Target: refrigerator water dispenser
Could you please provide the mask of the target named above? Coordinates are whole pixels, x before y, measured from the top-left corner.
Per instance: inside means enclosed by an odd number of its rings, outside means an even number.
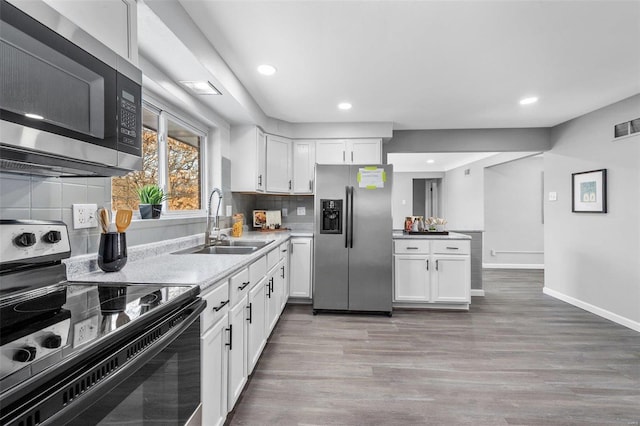
[[[320,233],[325,234],[342,234],[342,200],[334,200],[322,199],[321,202],[322,209],[321,210],[321,222]]]

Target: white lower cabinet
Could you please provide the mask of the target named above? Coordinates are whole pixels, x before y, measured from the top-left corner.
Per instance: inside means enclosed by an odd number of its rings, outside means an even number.
[[[289,277],[289,296],[295,298],[311,298],[312,278],[312,238],[299,238],[294,238],[290,240],[290,254]]]
[[[218,322],[202,335],[201,340],[202,366],[201,370],[202,380],[201,388],[202,398],[202,424],[216,426],[224,424],[228,410],[227,403],[227,374],[228,352],[226,345],[228,341],[228,318],[226,314]]]
[[[416,307],[423,305],[435,307],[446,305],[446,307],[468,309],[470,302],[470,265],[469,242],[465,240],[450,242],[419,240],[395,240],[394,245],[394,302],[397,306],[410,305]]]
[[[247,294],[233,307],[229,310],[229,325],[228,330],[229,340],[227,344],[229,349],[228,368],[228,410],[231,411],[240,395],[246,383],[248,374],[246,369],[247,361],[246,363],[247,351],[245,346],[246,338],[246,319]]]
[[[247,336],[247,349],[248,353],[247,360],[247,373],[251,374],[262,352],[266,341],[265,328],[265,314],[266,278],[261,281],[250,291],[248,296],[247,317],[246,319],[248,331]]]
[[[227,413],[227,403],[228,339],[228,322],[229,296],[228,281],[224,281],[217,284],[214,289],[203,294],[202,298],[208,303],[201,316],[201,387],[202,409],[202,424],[215,426],[224,424]]]
[[[265,347],[266,342],[278,319],[287,300],[288,284],[287,280],[289,256],[289,242],[287,241],[256,260],[250,265],[235,272],[225,280],[215,285],[212,290],[203,293],[203,299],[207,302],[207,306],[201,316],[201,337],[202,425],[223,425],[228,412],[233,409]]]

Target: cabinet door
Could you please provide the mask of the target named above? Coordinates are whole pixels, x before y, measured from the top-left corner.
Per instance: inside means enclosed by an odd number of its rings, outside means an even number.
[[[266,188],[266,135],[259,129],[257,129],[256,149],[257,155],[257,161],[255,173],[256,179],[256,190],[260,192],[264,192]]]
[[[468,256],[433,256],[434,265],[432,291],[432,297],[435,302],[453,302],[470,303],[470,260]]]
[[[316,163],[321,164],[344,164],[347,158],[346,147],[346,140],[322,140],[316,142]]]
[[[201,336],[201,351],[202,357],[201,376],[202,424],[215,426],[224,424],[227,413],[227,378],[228,352],[225,345],[228,341],[228,317],[225,316]]]
[[[315,142],[298,140],[299,141],[293,141],[292,150],[293,148],[293,192],[297,194],[309,194],[313,193],[313,185],[315,158]]]
[[[248,364],[247,373],[251,374],[260,356],[266,342],[265,329],[265,284],[266,280],[263,280],[250,291],[248,299],[247,314],[247,352],[248,350],[247,360]]]
[[[229,325],[227,332],[229,354],[228,365],[228,411],[232,410],[235,403],[240,395],[247,380],[246,365],[246,349],[245,345],[246,339],[246,318],[245,314],[247,303],[247,295],[245,295],[238,304],[229,310]]]
[[[266,188],[267,192],[272,192],[289,193],[292,189],[292,185],[291,170],[290,166],[291,162],[291,140],[277,136],[267,135],[266,164]]]
[[[290,269],[290,258],[289,253],[290,241],[285,242],[287,243],[281,244],[280,248],[282,255],[282,259],[283,263],[282,268],[283,281],[282,296],[280,300],[281,304],[280,311],[284,310],[289,297]]]
[[[381,164],[381,139],[361,139],[359,140],[351,140],[347,151],[350,151],[347,160],[348,163],[359,164]]]
[[[265,287],[266,289],[265,310],[266,314],[265,335],[268,338],[277,320],[279,313],[279,306],[277,288],[277,277],[279,270],[274,269],[269,276]]]
[[[429,277],[429,268],[434,267],[430,263],[429,256],[394,255],[394,301],[421,302],[426,302],[430,300],[429,290],[430,286]]]
[[[289,275],[290,297],[311,298],[311,279],[312,275],[311,271],[312,263],[312,238],[295,238],[291,240],[290,251],[290,271]]]

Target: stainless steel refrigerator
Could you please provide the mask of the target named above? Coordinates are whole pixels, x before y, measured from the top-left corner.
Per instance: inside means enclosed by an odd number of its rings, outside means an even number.
[[[392,314],[392,224],[391,211],[392,165],[316,165],[315,173],[314,230],[314,268],[313,313],[323,310],[378,312]]]

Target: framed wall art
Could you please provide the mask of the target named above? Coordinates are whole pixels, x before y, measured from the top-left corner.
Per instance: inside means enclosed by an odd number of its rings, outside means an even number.
[[[590,171],[575,173],[572,174],[572,212],[581,213],[607,213],[607,170],[603,169]]]

